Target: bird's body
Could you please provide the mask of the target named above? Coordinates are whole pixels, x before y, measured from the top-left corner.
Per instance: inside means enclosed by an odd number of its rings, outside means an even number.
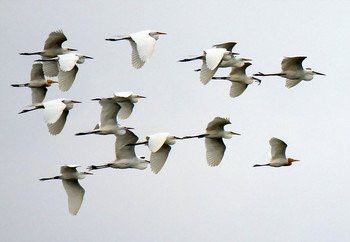
[[[110,38],[105,40],[112,41],[127,40],[130,42],[132,49],[132,65],[136,68],[138,69],[142,67],[152,56],[154,51],[154,47],[156,42],[161,34],[167,34],[163,32],[149,30],[145,30],[116,38]]]
[[[113,98],[121,107],[121,108],[118,113],[118,118],[123,119],[127,119],[131,114],[133,110],[134,104],[138,102],[139,98],[145,98],[144,96],[130,92],[115,92]]]
[[[91,170],[106,168],[125,169],[132,168],[141,170],[146,169],[149,162],[142,157],[137,157],[135,151],[135,146],[130,144],[135,144],[139,138],[131,131],[127,129],[124,135],[116,135],[115,150],[116,158],[114,161],[101,165],[92,165],[87,168]]]
[[[309,68],[303,68],[302,63],[307,57],[305,56],[298,56],[294,57],[284,57],[281,63],[281,67],[282,71],[277,73],[263,74],[265,73],[258,72],[260,73],[253,75],[256,76],[280,76],[286,78],[286,82],[285,87],[289,88],[293,87],[300,83],[302,80],[307,81],[308,81],[312,80],[314,75],[325,75],[325,74],[315,71]]]
[[[97,98],[92,100],[98,100],[101,106],[100,123],[96,125],[96,126],[93,130],[85,132],[80,132],[75,134],[78,135],[83,135],[92,134],[107,135],[112,134],[117,135],[121,135],[125,134],[127,128],[120,125],[117,121],[117,115],[120,109],[121,108],[119,104],[114,101],[113,98]]]
[[[260,85],[261,81],[253,76],[247,76],[246,72],[246,68],[252,64],[248,62],[247,62],[241,67],[232,67],[230,74],[226,77],[214,77],[211,79],[223,79],[228,80],[232,83],[231,85],[230,92],[230,96],[234,98],[235,97],[239,96],[245,91],[248,86],[248,85],[252,84],[254,80],[258,81]]]
[[[44,109],[43,113],[44,115],[44,119],[47,124],[48,128],[50,134],[55,135],[59,134],[62,130],[65,124],[69,111],[69,110],[73,108],[74,103],[81,103],[78,101],[67,99],[56,99],[54,100],[48,101],[43,103],[34,105],[34,107],[29,109],[24,109],[19,113],[23,113],[31,111],[38,109]]]
[[[32,96],[32,105],[34,105],[42,103],[45,97],[47,91],[47,87],[51,86],[52,83],[57,83],[57,81],[50,80],[46,80],[44,74],[43,75],[42,64],[40,63],[36,63],[32,65],[32,66],[30,82],[21,84],[13,84],[10,86],[17,87],[27,87],[31,88]]]
[[[20,53],[20,55],[41,55],[43,60],[45,60],[49,58],[57,57],[57,56],[62,54],[66,54],[72,51],[76,51],[76,49],[69,48],[65,47],[62,47],[62,43],[66,41],[67,39],[62,30],[58,30],[50,33],[48,37],[45,42],[45,44],[43,50],[37,52],[25,53]],[[44,63],[43,64],[43,69],[45,76],[50,76],[48,77],[57,76],[58,72],[57,71],[57,64],[55,63],[50,62],[46,62]]]
[[[43,178],[40,179],[40,181],[50,180],[54,179],[58,179],[62,180],[63,185],[68,197],[68,200],[69,210],[71,214],[76,215],[78,212],[81,206],[85,192],[84,188],[79,184],[78,180],[80,179],[84,179],[86,175],[91,174],[93,173],[88,172],[78,172],[76,168],[80,166],[70,166],[64,165],[66,166],[61,166],[61,175],[53,177]]]
[[[234,135],[239,135],[238,133],[231,131],[224,130],[224,126],[231,123],[229,119],[227,118],[215,117],[212,121],[208,123],[205,133],[200,135],[188,136],[183,137],[182,139],[195,138],[205,138],[206,154],[207,162],[209,166],[218,166],[223,158],[226,147],[222,138],[229,139]]]
[[[207,84],[212,78],[218,69],[222,67],[240,67],[244,65],[244,61],[251,59],[240,58],[236,57],[232,52],[232,48],[237,44],[234,42],[229,42],[221,44],[215,45],[212,48],[204,50],[202,55],[197,56],[190,58],[180,60],[180,62],[186,62],[199,59],[203,61],[200,71],[200,79],[203,84]]]
[[[277,138],[273,137],[274,138],[271,138],[269,142],[271,147],[271,158],[269,163],[263,164],[256,164],[252,167],[265,166],[278,167],[285,166],[289,166],[295,161],[300,161],[292,158],[286,158],[285,151],[286,153],[287,144],[283,141]]]

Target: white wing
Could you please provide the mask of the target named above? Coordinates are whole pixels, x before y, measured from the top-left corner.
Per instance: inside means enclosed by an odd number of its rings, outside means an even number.
[[[43,110],[44,116],[44,118],[45,122],[49,124],[54,123],[59,119],[66,106],[62,101],[64,99],[57,99],[53,100],[46,102],[43,103],[44,107],[44,112]]]
[[[142,60],[139,55],[136,44],[133,40],[128,41],[130,42],[132,49],[132,65],[136,68],[138,69],[142,67],[145,63],[146,62]]]
[[[77,66],[76,65],[69,71],[64,71],[60,70],[58,74],[59,88],[62,91],[68,91],[71,87],[74,81],[78,71],[79,70]]]
[[[148,61],[151,57],[153,53],[156,40],[148,34],[151,32],[148,30],[144,31],[141,31],[136,33],[130,34],[130,36],[134,42],[135,42],[138,55],[140,59],[144,62]]]
[[[115,145],[116,160],[124,159],[128,159],[136,157],[135,150],[135,146],[129,145],[131,146],[127,146],[130,144],[134,144],[137,142],[138,138],[132,131],[128,130],[125,131],[127,132],[123,135],[117,135]]]
[[[37,104],[42,103],[43,99],[44,100],[47,90],[47,88],[45,87],[40,87],[36,88],[31,88],[32,96],[32,103],[33,105]]]
[[[85,191],[83,188],[76,179],[71,179],[73,180],[62,180],[63,185],[68,197],[68,201],[69,211],[71,214],[76,215],[78,212],[82,204]]]
[[[161,170],[164,165],[167,158],[171,149],[172,148],[168,145],[164,145],[156,152],[152,152],[150,158],[150,165],[152,172],[154,172],[156,174]]]
[[[60,69],[61,70],[65,72],[68,71],[72,70],[73,68],[76,64],[79,59],[79,55],[78,57],[75,53],[67,53],[69,54],[58,55],[59,58],[58,61]]]
[[[118,114],[118,118],[123,119],[127,119],[131,114],[133,110],[134,104],[128,101],[124,101],[126,102],[118,102],[118,103],[121,107],[121,108]]]
[[[242,83],[238,82],[234,82],[233,80],[230,90],[230,96],[234,98],[235,97],[239,96],[245,91],[248,86],[249,85]]]
[[[134,93],[132,92],[126,91],[128,92],[116,92],[114,93],[114,97],[115,97],[117,101],[119,101],[118,98],[121,98],[120,102],[121,101],[123,101],[128,98]]]
[[[215,74],[218,68],[219,67],[217,67],[213,69],[209,69],[207,66],[207,65],[203,59],[203,63],[201,67],[200,76],[200,81],[205,85],[210,81]]]
[[[288,88],[294,87],[295,86],[301,82],[303,80],[299,79],[293,79],[295,80],[290,79],[286,79],[286,84],[284,85]]]
[[[206,55],[205,56],[205,60],[206,64],[209,69],[213,70],[218,67],[223,58],[224,54],[227,50],[223,48],[211,48],[213,49],[209,49],[205,50]]]
[[[115,102],[112,100],[104,98],[102,98],[99,102],[102,108],[101,109],[100,119],[101,127],[107,126],[110,125],[115,125],[117,124],[116,117],[120,109],[120,105]]]
[[[54,77],[58,75],[59,71],[59,69],[57,61],[43,61],[42,63],[42,67],[44,75],[48,77]],[[42,57],[42,59],[49,59],[51,58]]]
[[[167,139],[167,138],[169,135],[169,133],[155,133],[157,134],[150,135],[148,141],[148,146],[152,153],[153,152],[157,152],[163,145]]]
[[[42,63],[36,63],[32,65],[31,75],[31,79],[30,79],[31,81],[36,80],[45,81],[45,79],[43,71],[43,67]]]
[[[286,157],[285,153],[287,146],[287,144],[283,141],[277,138],[273,137],[274,138],[271,138],[269,142],[271,147],[271,160],[272,160],[276,159],[281,158],[285,159]]]
[[[205,138],[206,154],[207,161],[209,166],[215,166],[219,165],[224,155],[224,154],[226,147],[222,139]]]
[[[61,115],[59,119],[54,123],[49,123],[47,124],[49,131],[50,134],[52,135],[56,135],[60,133],[63,129],[69,112],[68,110],[64,110]]]
[[[224,126],[228,124],[231,124],[230,120],[228,118],[216,117],[212,120],[212,121],[208,123],[206,130],[208,132],[217,132],[223,130]]]

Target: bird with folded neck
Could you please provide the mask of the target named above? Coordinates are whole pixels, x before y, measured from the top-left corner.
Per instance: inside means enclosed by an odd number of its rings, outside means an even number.
[[[157,31],[149,30],[146,30],[138,32],[116,38],[109,38],[104,40],[111,41],[127,40],[130,42],[132,49],[132,66],[138,69],[142,67],[152,56],[154,51],[154,47],[156,42],[159,38],[159,35],[164,35],[167,33]]]
[[[117,121],[117,115],[119,111],[122,107],[112,99],[114,98],[95,98],[94,101],[98,101],[101,106],[100,121],[100,123],[96,125],[94,129],[89,131],[76,133],[77,136],[84,135],[92,134],[105,135],[113,134],[116,135],[123,135],[127,132],[125,131],[132,128],[121,126]]]
[[[285,78],[286,78],[286,82],[285,86],[288,88],[294,87],[302,81],[310,81],[312,80],[314,75],[321,75],[325,76],[325,74],[315,71],[310,68],[303,68],[302,63],[307,57],[305,56],[297,56],[293,57],[285,57],[282,59],[281,66],[282,71],[277,73],[273,73],[267,74],[260,72],[256,74],[253,75],[256,76],[279,76]]]
[[[82,103],[79,101],[68,99],[61,98],[34,105],[35,106],[28,109],[25,109],[18,113],[20,114],[25,113],[31,111],[39,109],[44,109],[43,112],[44,116],[44,120],[47,124],[49,132],[51,135],[55,135],[59,134],[62,130],[66,122],[67,117],[69,113],[69,110],[73,108],[75,102],[76,103]]]
[[[68,201],[69,211],[72,215],[76,215],[80,209],[83,199],[85,192],[84,188],[79,184],[78,180],[80,179],[84,179],[86,175],[92,175],[92,173],[84,171],[85,172],[78,172],[76,168],[80,166],[73,165],[75,166],[69,165],[63,165],[65,166],[61,166],[61,175],[56,176],[52,177],[38,179],[41,181],[51,180],[56,179],[62,180],[63,185],[68,197]]]
[[[232,49],[236,44],[236,42],[228,42],[220,44],[214,45],[213,44],[213,48],[208,49],[204,50],[202,55],[197,56],[189,58],[179,60],[179,62],[186,62],[194,60],[202,60],[203,62],[201,68],[195,71],[200,71],[200,80],[204,85],[208,83],[212,78],[215,74],[218,68],[229,67],[239,67],[243,66],[245,61],[251,61],[251,59],[241,58],[234,56],[238,53],[232,53]]]
[[[138,138],[132,131],[126,130],[125,134],[121,135],[116,135],[115,148],[115,154],[116,158],[114,161],[101,165],[92,165],[87,168],[90,170],[94,170],[106,168],[125,169],[129,168],[142,170],[147,168],[149,161],[144,158],[146,157],[140,157],[136,156],[135,149],[135,145],[129,145],[137,142]]]
[[[72,48],[66,47],[62,47],[62,43],[66,41],[67,39],[62,30],[58,30],[50,33],[48,37],[45,42],[45,44],[43,50],[35,52],[29,52],[18,53],[21,55],[41,55],[43,60],[55,57],[62,54],[66,54],[72,51],[76,51],[77,50]],[[50,62],[46,62],[44,63],[43,64],[43,69],[45,76],[50,76],[48,77],[56,76],[58,75],[57,64],[57,63]]]
[[[206,156],[207,162],[209,166],[218,166],[221,162],[223,158],[226,147],[223,141],[223,138],[228,139],[232,138],[233,135],[240,135],[240,134],[232,131],[224,130],[224,126],[231,123],[229,119],[220,117],[215,117],[212,121],[208,123],[205,133],[197,135],[187,136],[182,137],[181,139],[200,138],[205,138]]]
[[[292,162],[299,161],[299,160],[291,158],[286,158],[285,151],[286,153],[287,144],[283,141],[280,139],[273,137],[272,137],[269,142],[271,147],[271,158],[269,163],[263,164],[256,164],[252,167],[268,166],[275,167],[288,166],[292,165]]]
[[[32,106],[42,103],[46,95],[47,91],[47,87],[50,87],[52,83],[57,83],[59,82],[48,79],[45,79],[42,68],[42,64],[40,63],[36,63],[32,65],[31,76],[30,80],[28,83],[18,84],[13,84],[10,86],[17,87],[28,87],[31,89],[32,97]]]

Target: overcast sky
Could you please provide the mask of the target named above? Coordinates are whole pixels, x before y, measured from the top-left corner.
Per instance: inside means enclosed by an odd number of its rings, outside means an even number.
[[[0,241],[269,241],[350,241],[350,186],[349,177],[350,97],[349,62],[350,50],[349,1],[134,1],[43,1],[4,1],[0,9],[1,80],[2,106],[0,181]],[[86,189],[84,201],[77,217],[69,214],[66,194],[60,181],[39,182],[38,178],[58,175],[62,164],[80,164],[82,170],[92,164],[102,164],[115,159],[114,148],[115,137],[94,135],[77,137],[73,133],[92,129],[99,120],[100,106],[90,98],[111,96],[115,91],[131,91],[148,97],[139,101],[129,119],[119,121],[123,125],[133,127],[141,142],[148,135],[159,132],[169,132],[179,136],[203,133],[208,122],[217,116],[229,117],[232,123],[225,128],[243,134],[224,141],[228,147],[219,167],[209,167],[206,162],[204,140],[177,141],[160,173],[156,175],[149,170],[123,170],[109,169],[99,170],[79,183]],[[84,102],[75,105],[61,134],[52,137],[48,132],[41,110],[20,115],[16,114],[31,102],[30,90],[10,87],[10,83],[29,82],[31,66],[37,56],[19,56],[19,52],[41,51],[49,33],[62,28],[68,39],[63,45],[95,58],[79,66],[79,72],[71,89],[65,93],[61,92],[56,84],[49,89],[46,100],[66,97]],[[214,81],[205,86],[199,80],[199,73],[192,71],[200,67],[201,62],[178,63],[179,59],[198,54],[213,45],[229,41],[238,42],[233,51],[253,60],[246,72],[250,75],[257,72],[278,72],[282,56],[305,55],[304,67],[310,67],[328,76],[315,76],[313,80],[287,90],[283,77],[264,77],[260,86],[254,83],[238,98],[229,97],[230,82]],[[153,57],[139,71],[131,66],[131,45],[127,42],[106,42],[105,38],[147,29],[168,32],[157,41]],[[268,167],[252,168],[253,163],[268,163],[270,147],[268,141],[273,136],[283,139],[288,145],[287,156],[302,160],[289,167],[275,168]],[[135,149],[139,156],[149,157],[148,147],[140,146]],[[227,75],[230,69],[222,69],[217,75]]]

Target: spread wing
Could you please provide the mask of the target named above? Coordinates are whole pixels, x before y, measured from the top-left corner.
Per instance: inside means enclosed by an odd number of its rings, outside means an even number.
[[[84,188],[80,185],[77,179],[71,179],[67,180],[62,180],[63,185],[68,197],[68,201],[69,211],[71,214],[76,215],[78,212],[81,206],[85,192]]]
[[[284,57],[281,63],[282,72],[291,71],[295,71],[303,69],[302,64],[303,60],[307,58],[306,56],[298,56],[296,57]]]
[[[224,154],[226,147],[222,139],[220,138],[221,139],[207,138],[208,137],[205,138],[206,154],[207,162],[209,166],[215,166],[219,165],[224,155]]]
[[[164,165],[167,158],[171,149],[172,148],[168,145],[164,145],[156,152],[152,152],[150,158],[150,165],[152,172],[154,172],[156,174],[161,170]]]
[[[273,137],[274,138],[271,138],[269,142],[271,147],[271,160],[281,158],[286,158],[285,152],[287,147],[287,144],[283,141],[277,138]]]
[[[67,40],[66,36],[64,35],[62,30],[56,30],[58,31],[51,32],[48,37],[46,41],[45,42],[44,49],[57,48],[61,48],[62,43]]]

